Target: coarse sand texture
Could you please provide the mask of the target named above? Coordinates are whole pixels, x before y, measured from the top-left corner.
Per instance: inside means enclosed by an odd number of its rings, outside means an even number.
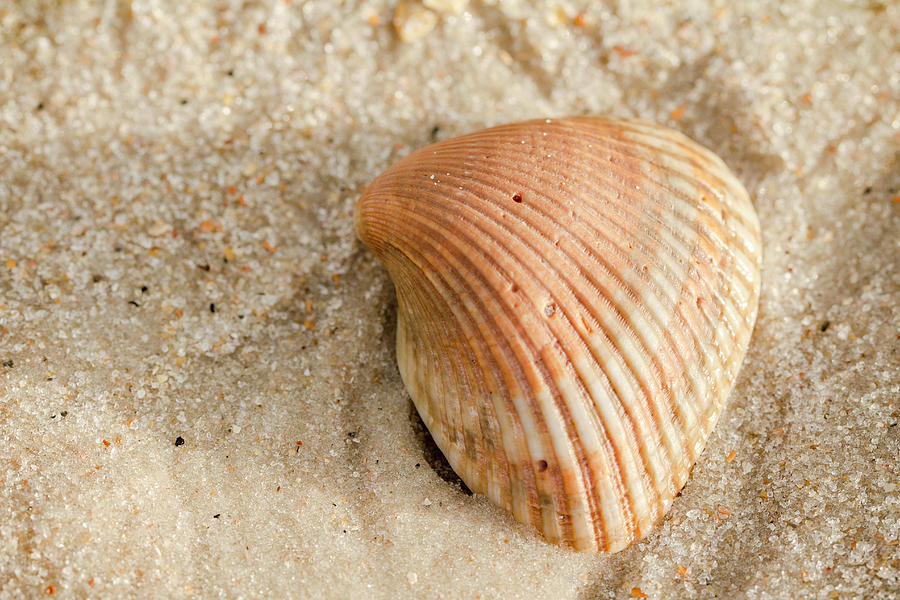
[[[897,598],[900,593],[900,2],[722,1],[308,0],[161,2],[35,1],[0,4],[0,598],[424,598],[467,599]],[[355,235],[353,209],[365,186],[397,160],[428,144],[503,123],[580,115],[643,119],[678,130],[718,155],[748,191],[759,218],[763,254],[758,318],[733,392],[678,498],[650,535],[615,555],[580,554],[553,545],[462,484],[428,434],[402,383],[396,361],[397,299],[387,271]]]

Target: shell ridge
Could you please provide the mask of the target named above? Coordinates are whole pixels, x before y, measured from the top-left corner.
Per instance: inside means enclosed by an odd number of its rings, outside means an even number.
[[[595,545],[599,542],[601,533],[606,536],[605,529],[601,532],[597,524],[606,525],[605,510],[601,503],[602,498],[601,491],[605,486],[603,480],[593,477],[591,456],[602,461],[605,471],[615,477],[615,496],[619,499],[626,499],[631,503],[629,491],[623,477],[622,453],[615,451],[615,445],[602,425],[598,425],[600,418],[586,401],[590,398],[583,395],[584,389],[582,382],[577,376],[573,377],[571,360],[559,340],[552,343],[553,350],[543,349],[544,362],[551,366],[555,362],[561,368],[555,369],[560,375],[554,379],[558,386],[561,399],[566,405],[571,423],[570,427],[579,443],[576,447],[579,469],[587,475],[581,482],[580,494],[593,524],[587,523],[593,532]],[[593,437],[599,447],[597,452],[590,452],[585,442],[585,437]],[[627,507],[620,506],[616,507],[623,512],[621,522],[627,526],[629,522]],[[579,521],[584,521],[583,514],[572,512],[573,519],[580,517]],[[578,391],[566,390],[570,385],[576,386]],[[588,421],[581,420],[578,415],[584,415]],[[611,515],[619,511],[606,511]]]
[[[521,415],[520,413],[511,402],[506,402],[507,406],[507,411],[512,420],[511,424],[520,432],[522,431]],[[431,301],[439,305],[443,304],[447,309],[444,314],[452,314],[452,308],[443,300],[443,296],[437,292]],[[488,361],[496,382],[503,381],[503,377],[497,372],[498,368],[493,360]],[[432,270],[438,277],[443,277],[439,274],[447,272],[452,272],[452,270],[442,267],[435,263],[431,263],[433,266],[440,267]],[[473,323],[474,319],[466,307],[458,307],[462,310],[466,312],[466,318],[469,323]],[[523,449],[527,452],[529,452],[526,445],[520,445],[519,450]],[[538,506],[535,495],[534,506]],[[449,457],[452,454],[449,452],[445,452]],[[480,492],[483,490],[477,488],[475,491]],[[472,336],[472,339],[477,339],[477,336]],[[503,386],[498,386],[498,389],[503,389]],[[458,468],[456,464],[453,464],[454,468]],[[442,410],[447,411],[446,407]],[[524,436],[515,436],[519,438]],[[448,286],[451,284],[446,284],[444,285]],[[441,450],[445,450],[442,446]],[[533,514],[531,518],[535,518]],[[473,483],[473,488],[476,487]],[[421,259],[424,261],[428,259]],[[480,488],[482,486],[476,486]]]
[[[630,427],[626,427],[625,430],[635,431],[637,428],[634,421],[635,417],[630,409],[623,406],[622,411],[625,415],[618,415],[620,419],[624,418],[632,423]],[[632,457],[635,465],[640,465],[645,472],[649,472],[650,467],[646,458],[640,455]],[[470,226],[478,228],[481,234],[478,239],[485,240],[496,240],[490,233],[482,229],[480,225],[477,225],[473,222],[468,222]],[[617,457],[633,451],[633,446],[638,444],[629,444],[624,447],[615,443],[614,447],[620,448],[616,453]],[[516,254],[504,246],[498,243],[498,247],[508,254]],[[644,390],[642,396],[648,400],[650,395],[647,392],[647,387],[638,385]],[[570,317],[569,322],[570,328],[577,334],[578,330]],[[630,368],[632,373],[632,377],[640,382],[640,378],[634,375],[635,369],[632,364]],[[649,501],[653,502],[652,498],[655,495],[648,493],[645,489],[644,493]],[[483,213],[474,209],[472,210],[483,219],[486,219]],[[522,243],[521,236],[512,235],[511,237]],[[539,274],[531,272],[529,275],[534,278],[539,278]],[[586,304],[578,298],[577,304],[584,306]],[[502,224],[493,221],[496,226],[503,227]],[[624,481],[625,477],[623,473],[620,479]],[[581,342],[586,345],[586,340],[582,339]],[[609,425],[607,424],[604,429],[609,430]],[[441,215],[434,214],[435,219]],[[646,477],[638,475],[642,479],[646,479]],[[632,493],[626,491],[629,496]],[[557,297],[557,301],[561,300]],[[538,251],[534,250],[535,254]]]
[[[664,274],[666,274],[667,278],[671,283],[674,287],[676,284],[674,274],[668,271],[664,265],[657,263],[656,267],[662,269]],[[713,289],[709,289],[709,296],[714,298],[718,292]],[[596,208],[592,206],[588,207],[588,211],[596,212]],[[689,319],[685,319],[682,323],[682,325],[688,324],[692,321]],[[674,315],[677,318],[684,318],[679,312]],[[642,161],[647,159],[643,157],[636,157],[636,159]],[[687,254],[694,254],[695,250],[691,249]],[[678,353],[675,355],[682,359],[682,354]],[[671,248],[672,244],[670,242],[669,247],[670,252],[674,248]],[[684,287],[682,284],[680,293],[683,293]],[[636,201],[631,203],[626,203],[626,207],[629,204],[636,204]],[[604,181],[603,184],[609,185],[608,181]],[[664,297],[664,294],[657,292],[657,294]],[[663,327],[664,332],[668,330],[667,328]],[[695,332],[695,338],[699,338],[701,336],[697,336]],[[697,247],[695,243],[692,247],[693,248]],[[702,283],[705,281],[701,278],[700,281]],[[634,290],[633,286],[631,289]],[[663,323],[661,321],[661,326]],[[685,242],[686,245],[686,239]]]
[[[431,270],[434,272],[444,271],[452,273],[458,272],[476,275],[482,280],[482,285],[485,281],[477,269],[471,268],[471,261],[464,251],[460,253],[453,253],[444,256],[449,259],[465,260],[470,266],[464,267],[457,265],[453,268],[438,268]],[[532,399],[530,412],[534,418],[542,416],[546,418],[550,416],[545,407],[542,408],[540,404],[536,404]],[[439,223],[443,217],[439,212],[433,215],[434,219],[430,221],[422,221],[417,224],[420,231],[425,230],[433,226],[433,223]],[[549,384],[553,380],[545,370],[544,372],[540,374],[541,380],[544,382],[543,387],[549,390],[553,388]],[[522,333],[523,329],[517,334],[523,341],[529,339],[529,335]],[[471,291],[470,283],[465,280],[460,280],[460,285],[466,287]],[[518,359],[506,357],[507,364],[518,363]],[[566,463],[559,456],[554,460],[558,464],[564,464]],[[469,295],[474,299],[479,299],[482,295],[473,293]],[[528,388],[520,383],[519,385],[528,397],[527,390]],[[511,319],[510,324],[514,329],[517,325],[515,321]],[[423,240],[416,240],[420,243],[425,243],[424,240],[428,238],[423,236]],[[561,505],[565,505],[567,502],[556,500]],[[537,351],[533,343],[530,345],[533,351]],[[538,418],[534,421],[539,427],[540,419]],[[502,335],[494,336],[499,340],[503,339]],[[441,233],[441,229],[437,229],[435,233]],[[519,380],[524,380],[525,376],[521,376]],[[448,238],[444,237],[445,245]],[[515,358],[515,352],[511,353]],[[432,266],[439,266],[432,263]],[[473,247],[469,243],[468,247]],[[558,409],[562,406],[558,404]],[[480,312],[489,312],[483,310]],[[427,256],[423,253],[428,261]],[[411,215],[411,219],[415,218]],[[473,241],[470,238],[469,242]],[[464,244],[463,248],[467,247]],[[521,373],[521,366],[519,368]]]
[[[503,196],[507,195],[507,191],[501,186],[486,182],[488,181],[483,179],[481,180],[500,195]],[[589,157],[589,162],[598,162],[595,157],[588,153],[580,152],[580,156]],[[679,239],[686,247],[686,240],[681,240],[678,236],[677,230],[670,230],[675,239]],[[657,218],[657,224],[662,227],[668,228],[668,224],[663,220]],[[454,180],[454,186],[460,182],[465,181],[470,181],[471,177],[467,177],[463,179]],[[578,148],[568,147],[564,149],[568,152],[579,152]],[[454,158],[442,156],[441,158],[451,162]],[[475,168],[475,165],[467,164],[470,168]],[[565,163],[569,166],[573,166],[572,163]],[[490,165],[496,167],[502,165]],[[466,175],[474,175],[474,173],[468,174]],[[533,186],[530,190],[534,191]],[[636,219],[634,222],[639,223]]]
[[[714,236],[707,240],[709,245],[717,249],[719,254],[731,254],[729,247],[722,240],[722,236]],[[678,192],[676,197],[682,201],[682,203],[688,206],[696,206],[696,204],[689,201],[688,197],[684,196]],[[663,187],[663,191],[671,195],[675,195],[677,191],[670,188]],[[714,299],[719,295],[719,291],[710,290],[710,297]],[[720,355],[719,360],[724,363],[728,360],[728,355]],[[708,287],[723,290],[720,280],[718,285]],[[723,269],[721,264],[717,265],[720,273],[728,269]],[[697,278],[701,283],[707,281],[707,278]],[[696,254],[696,250],[692,250],[690,254]],[[701,230],[699,234],[703,235],[705,231]],[[685,322],[689,323],[692,321],[688,318]],[[712,253],[707,252],[707,256],[712,256]],[[712,240],[718,240],[720,243],[716,243]],[[696,249],[696,241],[694,246]]]
[[[710,151],[676,130],[662,130],[651,123],[638,119],[613,120],[593,117],[568,117],[548,120],[538,119],[516,124],[501,125],[434,144],[432,148],[441,147],[442,149],[468,146],[468,140],[492,140],[497,134],[520,130],[524,127],[533,128],[546,128],[548,124],[559,129],[577,129],[577,124],[587,124],[591,126],[589,131],[598,137],[593,140],[609,146],[609,150],[615,149],[623,156],[631,156],[626,152],[629,146],[642,148],[659,153],[693,166],[695,164],[685,160],[685,156],[698,157],[714,168],[708,175],[714,177],[721,186],[714,185],[705,179],[692,179],[707,184],[709,192],[717,197],[729,198],[729,194],[722,194],[718,189],[723,186],[736,197],[746,196],[746,193],[721,159]],[[620,127],[625,124],[630,132],[636,134],[638,138],[630,138],[613,135],[610,131]],[[745,212],[732,208],[735,217],[740,218],[742,222],[749,223],[756,220],[744,221]],[[560,146],[557,150],[573,150],[573,146]],[[670,150],[673,145],[677,151]]]
[[[436,212],[431,216],[433,220],[427,221],[423,221],[417,224],[420,228],[424,228],[429,226],[433,222],[440,222],[442,218],[441,212]],[[557,404],[562,414],[567,414],[569,410],[567,406],[560,400],[562,399],[557,399]],[[466,243],[464,243],[460,246],[463,248],[470,248],[474,246],[470,242],[475,238],[468,238]],[[548,375],[545,375],[545,381],[552,381],[552,377]],[[526,334],[519,333],[524,337],[527,338],[531,337]],[[483,236],[488,236],[487,232],[482,231]],[[547,385],[548,389],[552,389],[552,386],[548,386]],[[620,450],[617,454],[623,454]],[[561,461],[557,461],[561,464],[564,463]],[[624,480],[624,477],[619,478]],[[480,238],[484,240],[484,237]],[[565,410],[562,410],[564,406]],[[484,256],[486,259],[487,255]]]
[[[637,119],[626,119],[621,122],[627,126],[622,128],[629,133],[633,133],[637,137],[631,138],[635,144],[656,149],[661,152],[683,161],[687,156],[702,161],[715,168],[705,173],[709,176],[715,178],[715,183],[720,185],[711,185],[713,193],[720,197],[728,197],[732,195],[737,198],[748,195],[721,158],[703,146],[695,142],[678,130],[668,129],[664,131],[648,122]],[[722,194],[719,190],[725,188],[730,194]]]
[[[446,444],[451,440],[444,437],[443,431],[444,427],[438,427],[439,435],[434,436],[437,444],[450,460],[452,465],[457,472],[466,472],[460,468],[459,460],[454,458],[460,455],[455,452],[450,452],[451,448],[446,448]],[[467,484],[477,493],[484,493],[490,497],[495,499],[496,495],[491,493],[489,486],[482,486],[480,479],[467,477]],[[522,431],[521,423],[518,422],[518,412],[512,407],[508,407],[508,415],[510,419],[508,425],[517,429],[521,433],[513,437],[518,439],[522,439],[521,431]],[[415,396],[417,407],[421,404],[426,405],[435,402],[439,402],[433,393],[423,392],[421,396]],[[529,521],[536,522],[534,513],[526,512],[519,515],[530,514]],[[445,403],[441,402],[441,414],[446,414],[447,409]],[[521,454],[523,447],[527,452],[527,447],[519,444],[517,455]],[[437,297],[433,301],[440,303],[444,301]],[[511,481],[508,486],[511,491]],[[504,449],[504,454],[506,446],[501,444]],[[456,444],[461,445],[457,440]],[[506,494],[511,497],[513,494]],[[496,370],[496,366],[491,368]],[[535,500],[534,505],[538,504]],[[501,391],[504,388],[500,386]],[[436,397],[440,399],[441,395]]]
[[[677,175],[687,182],[702,184],[708,194],[716,199],[728,209],[729,216],[739,224],[747,235],[737,236],[747,244],[751,244],[751,240],[758,237],[758,221],[752,210],[752,204],[746,192],[721,159],[678,132],[673,136],[658,134],[651,138],[661,144],[657,146],[639,139],[627,138],[628,142],[655,152],[673,160],[672,164],[666,165],[666,170]],[[724,234],[718,247],[723,251],[734,252],[731,244],[727,243]],[[667,142],[671,142],[678,138],[677,148],[685,152],[676,152],[669,150]],[[702,202],[699,207],[708,209],[709,215],[715,219],[718,217],[712,207]],[[758,254],[758,248],[741,248],[747,256]],[[678,197],[687,203],[688,197],[679,193]],[[692,169],[675,167],[676,163],[680,167],[688,166]],[[698,159],[705,161],[705,164],[698,164]],[[727,228],[722,228],[723,235]],[[747,278],[749,284],[753,279]],[[723,189],[729,193],[723,193]]]
[[[727,360],[728,359],[724,356],[721,356],[720,358],[723,362]],[[683,425],[680,429],[685,430],[689,429],[687,426]],[[690,404],[686,407],[690,408],[693,408],[693,405]],[[691,385],[689,391],[692,391],[693,385]],[[693,419],[694,421],[698,420],[696,418],[696,414],[695,417]],[[692,450],[688,449],[688,453],[691,453],[691,451]],[[721,246],[721,244],[717,244],[720,246]]]
[[[639,143],[627,137],[614,138],[603,135],[593,140],[598,143],[606,143],[610,151],[615,150],[618,158],[647,162],[649,157],[632,152],[634,148],[640,148],[649,153],[661,156],[662,151],[659,147],[646,143]],[[667,195],[672,199],[680,200],[683,205],[688,206],[696,210],[701,209],[708,212],[709,216],[716,220],[720,217],[711,208],[698,203],[678,189],[667,186],[660,180],[648,173],[639,173],[643,178],[665,192],[660,197]],[[692,176],[685,170],[676,169],[670,166],[665,167],[666,172],[680,176],[686,181],[694,184],[701,183],[707,187],[706,191],[712,196],[720,198],[721,194],[705,180]],[[655,224],[673,233],[678,233],[668,225],[667,221],[657,218]],[[683,156],[672,154],[671,158],[681,164],[693,165],[685,160]],[[582,157],[591,155],[576,146],[568,149],[569,152],[578,152]],[[718,160],[715,166],[725,168],[724,162]],[[731,203],[728,203],[729,210],[737,214]],[[612,191],[618,191],[615,186],[611,185]]]
[[[690,207],[696,210],[700,208],[696,202],[692,202],[678,190],[666,186],[657,179],[648,174],[641,173],[642,178],[664,193],[651,195],[645,194],[635,194],[633,189],[627,187],[627,195],[630,201],[623,206],[618,213],[631,217],[635,216],[652,219],[652,225],[665,232],[670,242],[667,249],[671,252],[676,249],[670,240],[677,241],[681,249],[685,250],[684,255],[693,255],[694,251],[687,239],[681,236],[676,228],[672,226],[668,220],[662,219],[659,215],[653,214],[639,213],[627,208],[638,205],[637,198],[646,198],[655,202],[656,206],[663,206],[659,198],[666,196],[680,200],[682,205]],[[705,230],[699,228],[694,231],[712,247],[721,248],[727,244],[717,244],[712,236],[706,234]],[[604,187],[615,193],[621,193],[614,184],[607,179],[597,181],[603,183]],[[622,157],[641,162],[646,162],[648,157],[622,154]],[[571,152],[579,152],[583,156],[591,156],[577,148],[573,148]],[[644,223],[638,219],[628,219],[628,221],[639,225]],[[679,217],[678,222],[685,223],[687,219]],[[710,209],[710,216],[717,217]],[[673,258],[677,258],[677,254],[672,253]],[[620,167],[619,172],[626,171]],[[646,148],[653,151],[652,147]]]
[[[406,384],[408,377],[420,393],[424,392],[430,398],[440,398],[440,404],[436,407],[443,418],[450,421],[448,427],[442,426],[431,434],[452,465],[462,464],[462,454],[464,447],[457,438],[461,427],[453,427],[454,422],[459,424],[463,422],[458,406],[453,411],[446,403],[455,399],[454,395],[434,394],[422,380],[430,381],[432,387],[444,387],[443,375],[445,370],[433,367],[436,359],[440,363],[440,357],[434,357],[436,345],[427,341],[419,340],[444,339],[432,330],[432,326],[447,328],[445,324],[433,323],[429,320],[420,320],[418,328],[408,329],[406,314],[422,314],[411,306],[428,305],[418,297],[423,295],[431,301],[440,296],[436,289],[433,295],[428,293],[429,288],[434,289],[432,282],[424,278],[417,286],[404,286],[405,289],[398,288],[398,350],[402,355],[405,346],[401,346],[401,339],[406,339],[418,350],[409,356],[418,367],[412,373],[400,372]],[[434,409],[428,402],[421,407],[416,403],[426,425],[430,427],[435,424]],[[437,374],[437,378],[430,375]]]
[[[452,312],[449,306],[444,300],[444,295],[437,291],[429,295],[428,302],[417,303],[425,308],[418,310],[409,309],[405,312],[416,314],[427,314],[429,308],[432,309],[436,306],[444,306],[443,312],[447,314]],[[483,359],[478,362],[488,368],[491,372],[491,376],[495,382],[499,382],[497,370],[492,361]],[[445,327],[443,333],[433,335],[437,339],[446,339],[453,336],[444,323],[437,321],[437,325]],[[407,286],[410,288],[406,291],[402,291],[398,289],[398,297],[409,299],[412,295],[417,286]],[[432,289],[437,289],[435,283],[431,281],[424,274],[428,271],[423,271],[423,275],[421,279],[420,285],[425,284]],[[467,319],[468,324],[460,322],[461,328],[473,331],[477,329],[472,325],[471,315]],[[473,347],[469,344],[470,349],[476,356],[480,355],[484,356],[485,349],[478,347]],[[444,367],[440,369],[434,369],[442,375],[451,370],[444,362]],[[439,393],[435,394],[429,394],[430,397],[443,398],[447,398],[448,395]],[[438,409],[445,414],[449,414],[445,403],[442,403],[442,408]],[[424,318],[419,321],[424,324],[432,323],[434,320]],[[509,463],[505,456],[505,445],[501,462]],[[479,337],[473,335],[470,339],[477,342]],[[413,277],[404,276],[401,280],[413,279]],[[498,384],[496,389],[503,389],[503,384]],[[462,367],[467,370],[468,365],[463,364]],[[487,439],[482,432],[481,439]],[[456,440],[455,445],[462,445]],[[462,416],[458,421],[463,422]],[[439,273],[438,268],[433,271]],[[443,383],[443,376],[439,379]],[[442,287],[447,288],[446,283]],[[430,353],[422,353],[427,356]],[[451,452],[444,452],[449,455]]]
[[[685,255],[690,255],[694,253],[692,245],[664,220],[654,215],[654,225],[662,229],[668,233],[666,246],[670,253],[675,250],[680,248]],[[641,224],[640,220],[633,218],[636,212],[628,209],[637,203],[634,201],[627,203],[617,213],[627,218],[627,222],[632,223],[637,226]],[[600,222],[601,223],[605,220],[603,215],[597,212],[595,207],[587,205],[586,210],[594,214],[596,218],[594,223]],[[597,183],[601,183],[604,188],[615,190],[615,187],[607,180],[593,180]],[[631,231],[616,223],[617,228],[626,234],[631,234]],[[579,181],[584,181],[586,187],[591,181],[583,178]],[[672,258],[678,258],[677,254],[672,253]],[[579,149],[575,148],[571,152],[579,152]],[[582,152],[582,156],[590,156],[589,154]],[[657,264],[657,267],[663,268],[663,265]],[[637,197],[631,197],[633,201]],[[711,296],[715,293],[711,290]],[[646,195],[641,195],[641,197],[646,197]],[[678,248],[675,247],[677,242]],[[682,223],[685,220],[681,219]],[[577,176],[572,178],[576,179]],[[652,182],[653,180],[648,178]]]
[[[697,180],[705,182],[709,192],[726,201],[732,198],[750,200],[745,191],[722,159],[704,147],[698,144],[680,132],[673,130],[667,132],[653,131],[649,129],[633,129],[632,132],[637,136],[633,140],[635,144],[655,148],[663,155],[695,167],[702,166]],[[748,223],[754,219],[746,219],[751,213],[740,210],[734,210],[735,216]]]
[[[522,235],[517,232],[511,230],[495,219],[487,219],[496,226],[507,230],[507,235],[521,243]],[[548,237],[541,231],[535,228],[533,224],[526,221],[522,223],[522,225],[529,228],[535,233],[541,235],[545,240]],[[633,423],[634,416],[632,415],[631,411],[626,409],[624,412],[632,421],[632,425],[631,429],[636,429]],[[486,217],[481,210],[476,209],[472,209],[473,212],[481,218],[485,219]],[[582,298],[578,298],[576,303],[582,306],[591,306]],[[649,398],[649,394],[647,393],[648,387],[647,385],[643,385],[644,395],[645,398]],[[506,252],[516,254],[516,252],[509,250],[504,243],[501,248]],[[585,270],[582,266],[575,265],[578,270],[582,272],[582,275],[586,275]],[[542,256],[538,250],[531,248],[532,252],[537,256]],[[489,184],[489,191],[496,190],[496,187]],[[558,272],[558,269],[554,269],[554,265],[550,264],[549,268]],[[473,177],[470,177],[469,182],[471,183],[477,179]],[[540,278],[538,274],[532,273],[530,276]],[[684,449],[684,442],[680,442],[682,452]],[[559,226],[560,222],[553,221],[554,225]],[[655,409],[651,409],[651,415],[657,412]],[[479,197],[486,195],[483,192],[478,194]],[[471,208],[471,204],[466,204],[466,207]],[[611,273],[615,271],[611,269],[607,269]],[[635,377],[638,382],[642,378]],[[573,325],[573,328],[577,330],[579,329]],[[643,465],[645,469],[649,468],[645,465]],[[571,317],[568,321],[572,322]],[[619,286],[623,288],[628,286]],[[608,296],[608,294],[603,294],[604,296]],[[587,339],[582,341],[586,343]],[[645,461],[636,461],[640,463]],[[634,371],[633,365],[631,370]],[[594,286],[594,290],[596,290],[596,286]],[[673,465],[678,464],[673,462]],[[654,387],[659,387],[658,385]]]
[[[616,271],[611,266],[605,269],[605,270],[610,277],[613,281],[620,281],[619,287],[626,290],[631,288],[631,286],[627,285],[618,278],[612,275]],[[522,226],[527,228],[536,234],[541,235],[544,239],[548,239],[546,235],[538,229],[532,223],[523,220],[519,222],[521,222]],[[540,252],[532,248],[531,250],[535,256],[540,257],[542,262],[546,262]],[[523,237],[515,232],[509,231],[510,238],[516,238],[520,240]],[[638,298],[639,298],[637,294],[631,293],[634,305],[639,305]],[[686,442],[682,441],[683,442],[679,442],[680,450],[684,452]],[[658,379],[661,379],[663,370],[657,365],[658,375]],[[644,385],[640,387],[644,390],[644,396],[649,396],[646,392],[648,386]],[[587,275],[588,270],[583,269],[579,268],[583,275]],[[474,177],[470,177],[469,182],[471,183],[478,180]],[[590,306],[587,302],[578,301],[583,306]],[[550,269],[558,272],[558,269],[555,269],[553,265],[549,265]],[[669,412],[672,414],[677,414],[673,407]],[[598,258],[594,253],[590,253],[596,261]],[[560,224],[559,222],[553,221],[554,225],[559,226]],[[636,381],[640,381],[642,378],[635,376]],[[539,277],[539,275],[533,273],[532,276],[535,277]],[[634,331],[633,325],[627,326]],[[681,429],[685,430],[688,428],[684,425]],[[672,464],[677,466],[677,462],[672,461]],[[601,294],[606,297],[611,296],[608,294]],[[656,413],[659,411],[651,410],[651,413]],[[489,189],[497,189],[493,186],[490,186]],[[480,215],[483,214],[479,211],[474,211]],[[497,224],[497,220],[493,220],[493,224]],[[468,208],[470,208],[469,204],[464,205]],[[663,422],[658,419],[654,422]],[[643,344],[645,347],[650,345],[648,344]],[[664,331],[661,326],[659,328],[660,330]],[[596,289],[596,284],[594,284],[594,289]],[[615,308],[615,303],[611,305]],[[504,225],[499,224],[500,228]],[[676,356],[679,356],[678,353],[675,353]],[[567,278],[567,282],[571,283]],[[588,274],[587,276],[589,279],[590,277]],[[649,321],[653,323],[653,320]],[[632,372],[634,370],[632,366]],[[479,194],[480,196],[484,194]],[[618,311],[618,308],[615,309]]]
[[[557,340],[554,344],[557,348],[557,354],[565,357],[564,369],[568,377],[564,380],[577,388],[564,396],[573,416],[574,427],[579,436],[590,435],[596,437],[598,442],[606,447],[607,454],[612,457],[618,471],[617,482],[619,501],[626,503],[619,507],[623,514],[622,525],[628,536],[634,536],[637,512],[636,505],[638,500],[650,506],[657,500],[646,482],[650,479],[647,465],[639,465],[636,456],[643,459],[640,446],[630,428],[622,426],[626,415],[616,414],[614,418],[607,420],[598,409],[597,402],[592,400],[587,381],[571,353],[564,348],[561,340]],[[590,498],[592,506],[596,506],[601,490],[599,485],[593,484],[586,487],[585,492]],[[608,432],[615,427],[621,429],[626,452],[622,451]],[[597,373],[595,361],[588,367],[598,380],[606,378]],[[641,487],[636,490],[628,482],[634,477],[639,479]],[[580,427],[582,420],[575,415],[583,415],[588,422]],[[635,497],[634,491],[641,491],[640,499]],[[642,471],[637,466],[645,466]],[[590,456],[586,452],[585,460]]]

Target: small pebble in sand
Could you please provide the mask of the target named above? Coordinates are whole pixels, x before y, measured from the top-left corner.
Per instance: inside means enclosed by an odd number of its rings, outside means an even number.
[[[147,228],[147,234],[153,237],[158,237],[162,236],[166,234],[171,230],[171,226],[167,223],[161,220],[157,220]]]
[[[397,34],[401,41],[409,43],[420,39],[427,35],[437,25],[437,17],[435,13],[417,2],[405,1],[398,4],[394,11],[393,22]]]

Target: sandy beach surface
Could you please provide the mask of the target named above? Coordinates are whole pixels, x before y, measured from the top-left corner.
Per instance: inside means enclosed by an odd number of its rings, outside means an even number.
[[[0,4],[0,598],[73,597],[265,598],[896,598],[900,587],[900,3],[883,1],[475,1],[409,5],[397,36],[394,1],[303,0],[166,2],[32,1]],[[505,121],[584,114],[647,119],[676,128],[719,154],[749,190],[760,218],[764,252],[759,320],[731,400],[687,484],[665,519],[646,539],[613,556],[589,556],[552,546],[479,495],[469,495],[430,440],[400,380],[394,357],[396,302],[387,272],[354,236],[352,210],[363,186],[397,159],[426,144]]]

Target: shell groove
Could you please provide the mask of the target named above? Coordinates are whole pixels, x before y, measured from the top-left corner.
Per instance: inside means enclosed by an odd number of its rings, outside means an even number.
[[[542,532],[548,540],[589,552],[614,552],[645,536],[667,511],[706,442],[734,384],[755,322],[759,289],[760,242],[758,221],[747,193],[719,158],[676,131],[643,122],[574,118],[505,124],[435,144],[408,155],[371,182],[358,201],[355,214],[358,236],[388,268],[398,297],[397,356],[401,376],[426,426],[456,472],[470,488]]]

